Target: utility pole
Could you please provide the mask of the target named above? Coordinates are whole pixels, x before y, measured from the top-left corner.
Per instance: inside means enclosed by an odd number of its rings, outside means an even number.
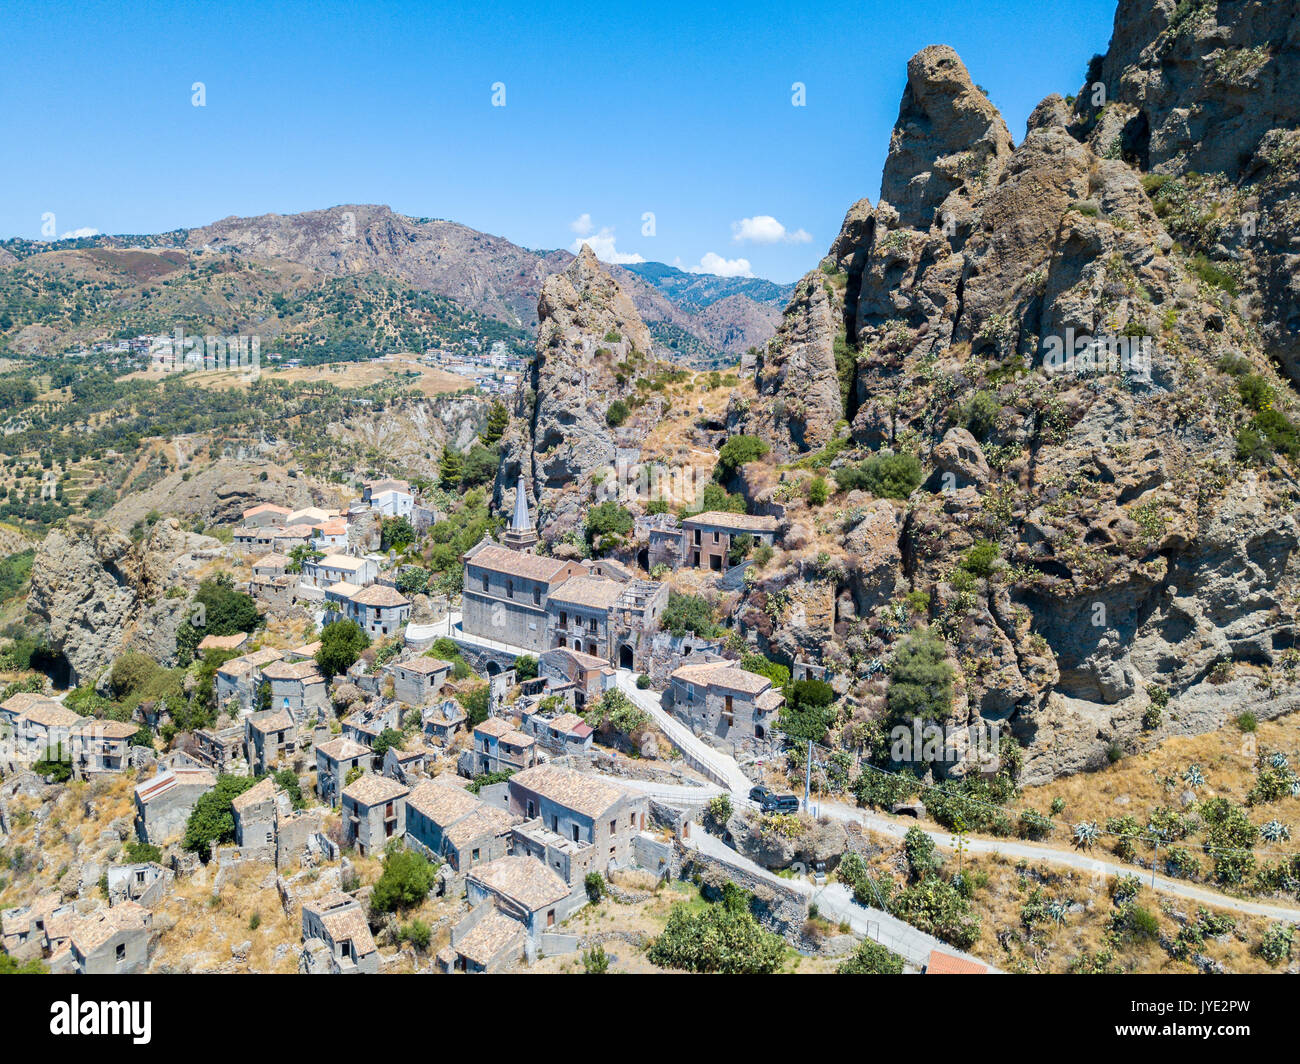
[[[811,773],[812,759],[812,740],[809,739],[807,745],[806,775],[805,782],[804,810],[807,814],[810,808],[809,803]]]

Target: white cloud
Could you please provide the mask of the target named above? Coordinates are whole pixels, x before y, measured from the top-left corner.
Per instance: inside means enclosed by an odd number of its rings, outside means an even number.
[[[589,235],[592,231],[594,227],[589,213],[585,212],[572,222],[571,221],[569,228],[581,237]]]
[[[63,233],[59,239],[63,240],[85,238],[92,237],[100,234],[98,229],[87,227],[83,227],[71,231]]]
[[[686,272],[698,274],[708,274],[724,277],[754,277],[749,260],[742,258],[729,260],[713,252],[709,252],[702,257],[699,264],[687,267]]]
[[[613,227],[602,227],[596,234],[580,236],[570,247],[571,253],[578,254],[583,244],[589,245],[597,258],[605,263],[620,264],[640,263],[646,261],[640,254],[619,252],[616,248],[616,239]]]
[[[772,216],[759,215],[732,223],[733,241],[738,242],[748,241],[758,244],[795,243],[807,243],[811,241],[811,235],[802,229],[788,231],[785,226]]]

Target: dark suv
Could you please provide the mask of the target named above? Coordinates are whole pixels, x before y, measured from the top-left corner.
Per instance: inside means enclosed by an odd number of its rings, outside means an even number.
[[[800,799],[794,794],[776,794],[765,788],[754,788],[765,792],[760,796],[756,796],[751,790],[751,798],[757,801],[762,812],[767,813],[777,812],[784,813],[793,813],[798,812],[800,805]]]

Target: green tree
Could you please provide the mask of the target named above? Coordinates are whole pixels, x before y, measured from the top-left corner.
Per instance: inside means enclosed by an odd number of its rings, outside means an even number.
[[[790,688],[791,696],[778,718],[777,727],[791,739],[805,743],[810,740],[820,744],[828,730],[836,721],[837,713],[833,706],[835,695],[830,685],[820,680],[807,679],[795,682]]]
[[[531,655],[524,654],[519,656],[514,663],[516,679],[521,682],[534,679],[538,676],[539,668],[539,663],[537,658]]]
[[[231,804],[232,800],[253,786],[256,781],[252,778],[227,775],[219,775],[215,787],[199,797],[188,819],[182,843],[184,849],[197,853],[204,862],[210,859],[212,845],[233,841],[235,829]]]
[[[355,621],[347,619],[327,624],[321,633],[320,645],[314,658],[325,676],[329,678],[346,671],[370,644],[370,639]]]
[[[392,728],[385,728],[378,735],[373,745],[373,755],[382,759],[389,749],[396,749],[400,751],[403,747],[404,739],[402,732]]]
[[[509,423],[510,415],[505,405],[499,399],[493,401],[488,413],[485,426],[479,437],[480,440],[485,447],[493,447],[501,440]]]
[[[615,399],[606,410],[606,420],[608,425],[612,427],[619,427],[626,421],[630,413],[630,411],[626,403],[620,399]]]
[[[719,452],[718,460],[713,472],[713,478],[720,483],[727,481],[745,464],[761,459],[769,453],[770,447],[766,442],[756,436],[742,435],[731,436],[723,445]]]
[[[890,667],[890,683],[887,694],[887,704],[890,720],[895,725],[910,726],[912,720],[942,721],[947,719],[951,710],[954,672],[947,660],[947,647],[941,637],[927,629],[918,629],[900,642]]]
[[[698,596],[670,591],[668,602],[661,616],[661,625],[678,638],[689,631],[703,638],[709,638],[715,635],[717,631],[713,609],[706,600]]]
[[[842,962],[836,970],[838,974],[867,974],[871,975],[902,974],[905,962],[902,957],[870,939],[864,939],[849,957]]]
[[[652,941],[647,957],[657,966],[693,972],[729,974],[771,974],[780,966],[785,950],[784,941],[762,928],[748,911],[738,910],[722,904],[711,904],[696,910],[681,902],[673,906],[663,932]]]
[[[180,662],[187,663],[193,659],[199,642],[206,635],[224,636],[242,632],[252,632],[261,626],[263,618],[254,599],[246,593],[236,590],[229,574],[221,573],[212,578],[201,582],[189,610],[189,615],[177,629],[177,657]]]
[[[382,872],[373,889],[371,897],[371,908],[377,913],[386,913],[407,909],[419,904],[428,895],[436,876],[436,867],[421,854],[394,845],[384,855]]]
[[[585,532],[588,543],[598,550],[608,550],[621,544],[634,528],[634,520],[630,512],[613,500],[603,502],[589,510],[585,525]]]
[[[407,517],[401,515],[386,518],[382,521],[380,549],[386,552],[391,549],[401,550],[414,542],[416,537],[416,531]]]
[[[439,465],[439,483],[442,488],[449,491],[454,491],[460,486],[463,470],[463,460],[461,454],[453,447],[448,445],[444,448]]]

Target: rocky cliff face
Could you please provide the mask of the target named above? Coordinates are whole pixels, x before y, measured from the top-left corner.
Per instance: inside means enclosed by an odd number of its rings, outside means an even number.
[[[802,280],[759,364],[757,402],[732,404],[730,426],[765,437],[782,460],[822,448],[848,421],[851,440],[841,462],[884,449],[920,456],[930,476],[899,511],[896,542],[856,536],[860,525],[889,526],[847,496],[841,556],[817,567],[844,604],[833,636],[788,622],[763,636],[775,647],[810,648],[852,676],[868,658],[889,658],[898,630],[880,621],[879,586],[927,593],[929,622],[944,632],[959,672],[955,719],[1005,722],[1028,748],[1028,779],[1101,764],[1108,744],[1136,736],[1153,686],[1178,698],[1166,729],[1199,730],[1223,721],[1229,711],[1219,684],[1234,662],[1273,668],[1293,642],[1297,491],[1290,460],[1278,453],[1243,461],[1238,443],[1254,415],[1238,382],[1258,374],[1274,408],[1298,421],[1296,397],[1270,360],[1287,365],[1294,271],[1276,268],[1296,229],[1259,244],[1248,267],[1261,298],[1242,299],[1169,226],[1160,181],[1143,180],[1148,164],[1175,173],[1243,158],[1215,188],[1276,181],[1279,219],[1295,205],[1267,154],[1294,142],[1294,105],[1266,92],[1261,114],[1224,102],[1221,128],[1212,103],[1224,65],[1268,55],[1258,70],[1288,71],[1296,59],[1295,5],[1195,4],[1177,28],[1173,2],[1122,3],[1104,80],[1123,99],[1098,116],[1053,95],[1037,107],[1019,146],[951,48],[929,47],[912,59],[878,204],[855,203],[821,268]],[[994,542],[1003,561],[974,586],[953,577],[958,561],[980,541]],[[1253,697],[1267,715],[1299,703],[1286,691]],[[1152,135],[1138,138],[1132,125],[1143,112]],[[1233,246],[1207,250],[1232,261]]]
[[[651,337],[627,292],[604,269],[586,246],[565,272],[553,275],[544,282],[538,305],[538,338],[528,386],[517,395],[511,423],[504,440],[494,499],[500,513],[511,513],[516,479],[523,472],[540,532],[549,540],[580,525],[583,510],[589,504],[592,473],[615,463],[618,436],[605,417],[612,402],[632,395],[631,379],[637,367],[647,364]]]
[[[1202,253],[1229,270],[1250,294],[1245,311],[1257,324],[1271,356],[1277,358],[1292,381],[1300,381],[1300,99],[1300,9],[1293,3],[1270,0],[1119,0],[1110,49],[1093,67],[1075,105],[1074,128],[1101,156],[1124,159],[1144,171],[1177,179],[1159,199],[1171,234],[1190,249]]]
[[[185,586],[186,575],[200,564],[191,552],[221,548],[215,539],[184,532],[173,518],[157,521],[138,543],[104,522],[70,522],[66,528],[54,528],[40,545],[34,563],[27,607],[48,624],[52,649],[68,660],[74,684],[94,680],[124,650],[139,650],[164,663],[173,660],[177,628],[187,617],[187,598],[167,598],[169,589]]]

